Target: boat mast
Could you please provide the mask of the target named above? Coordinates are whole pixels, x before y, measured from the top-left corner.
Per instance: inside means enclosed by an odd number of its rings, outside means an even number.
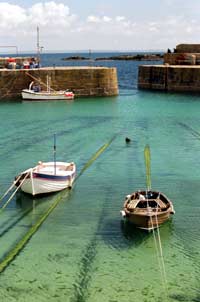
[[[47,90],[49,94],[51,90],[50,86],[51,84],[51,79],[49,75],[47,75]]]
[[[40,49],[39,35],[39,26],[37,26],[37,52],[38,66],[40,66],[40,51],[41,47]]]
[[[56,176],[56,134],[54,134],[54,173]]]
[[[49,76],[47,74],[47,85],[46,83],[47,89],[48,94],[50,92],[49,85]]]

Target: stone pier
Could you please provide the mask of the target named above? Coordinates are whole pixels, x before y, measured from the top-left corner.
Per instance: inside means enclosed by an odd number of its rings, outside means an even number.
[[[200,92],[200,44],[181,44],[176,47],[173,53],[169,50],[164,56],[164,65],[144,65],[139,67],[138,80],[138,88],[143,89],[162,90],[166,91],[189,92]]]
[[[143,89],[161,90],[165,91],[190,92],[200,92],[200,66],[188,66],[168,65],[170,66],[164,65],[147,65],[145,66],[140,66],[139,71],[138,84],[138,88]]]
[[[116,68],[98,67],[50,67],[35,69],[0,69],[0,100],[7,99],[11,99],[21,97],[21,93],[22,89],[26,89],[34,78],[39,79],[46,84],[47,74],[51,79],[51,87],[56,90],[62,90],[69,89],[74,91],[76,97],[93,96],[115,96],[119,94],[118,87],[117,72]]]

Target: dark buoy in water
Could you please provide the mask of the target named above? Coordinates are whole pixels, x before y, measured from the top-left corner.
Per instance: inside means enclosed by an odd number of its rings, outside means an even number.
[[[130,143],[131,141],[131,139],[127,137],[126,136],[125,141],[126,143]]]

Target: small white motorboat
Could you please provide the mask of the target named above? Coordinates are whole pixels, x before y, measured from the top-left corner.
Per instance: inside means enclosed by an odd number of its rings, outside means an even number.
[[[45,90],[41,90],[41,86],[33,81],[30,84],[28,89],[23,89],[22,92],[22,99],[35,101],[40,100],[48,101],[49,100],[70,100],[74,99],[74,94],[72,91],[68,90],[53,90],[50,86],[50,77],[47,76],[47,84],[45,85],[47,89]]]
[[[38,164],[34,167],[26,170],[20,173],[15,179],[15,184],[18,188],[20,186],[21,190],[26,193],[34,195],[55,192],[60,191],[67,188],[71,188],[75,178],[76,171],[76,167],[74,162],[67,163],[65,162],[38,162]]]

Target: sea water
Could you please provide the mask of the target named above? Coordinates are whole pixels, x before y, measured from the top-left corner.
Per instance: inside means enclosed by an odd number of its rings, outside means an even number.
[[[200,168],[200,125],[199,121],[200,99],[198,95],[190,95],[141,91],[136,88],[136,76],[138,63],[119,63],[118,72],[120,95],[116,97],[102,98],[78,98],[73,101],[37,102],[6,102],[0,104],[0,150],[0,194],[4,193],[19,172],[35,165],[39,161],[53,161],[53,137],[55,133],[57,138],[56,157],[58,161],[74,161],[77,166],[77,177],[72,190],[37,198],[19,192],[0,214],[0,258],[2,263],[6,257],[47,212],[57,199],[58,204],[12,261],[0,275],[0,295],[3,302],[43,301],[56,302],[68,301],[111,302],[200,301],[199,277],[200,259],[199,219],[200,215]],[[120,214],[125,196],[135,190],[146,188],[146,176],[144,160],[144,146],[149,143],[151,154],[151,174],[152,188],[163,192],[172,200],[176,213],[171,219],[160,227],[161,250],[158,244],[158,233],[147,233],[129,226],[122,219]],[[98,157],[92,157],[102,146],[108,146]],[[132,140],[128,145],[124,140],[127,136]]]

